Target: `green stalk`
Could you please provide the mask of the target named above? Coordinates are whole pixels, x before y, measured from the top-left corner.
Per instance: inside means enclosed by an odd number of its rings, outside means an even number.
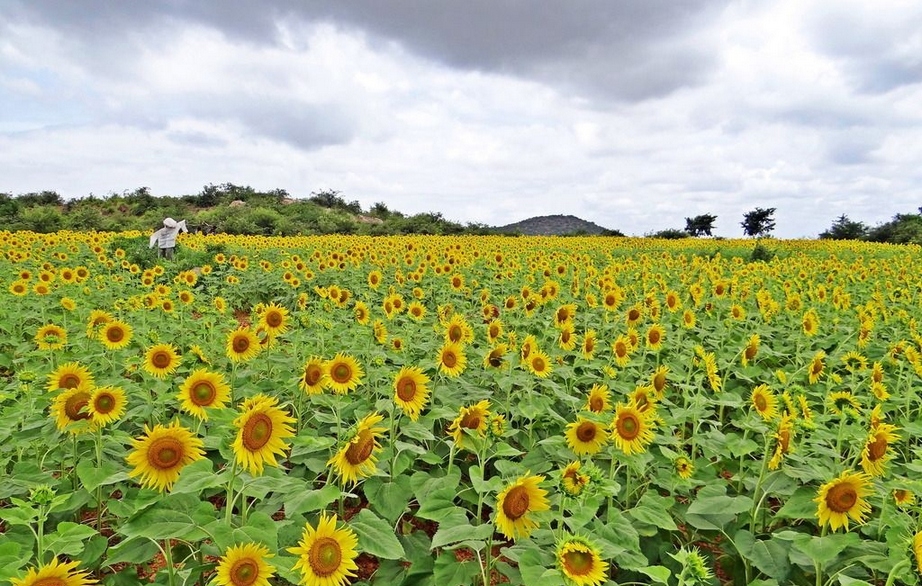
[[[232,464],[232,468],[231,477],[226,488],[225,521],[229,528],[232,524],[233,508],[236,497],[234,494],[234,485],[237,475],[238,470],[237,463],[235,458]]]
[[[172,548],[169,540],[164,540],[164,547],[162,549],[167,567],[168,575],[168,580],[169,586],[175,586],[175,570],[172,557]]]

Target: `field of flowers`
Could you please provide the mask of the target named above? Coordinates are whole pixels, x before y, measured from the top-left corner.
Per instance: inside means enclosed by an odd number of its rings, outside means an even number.
[[[922,261],[919,248],[857,243],[771,242],[772,259],[753,261],[753,241],[669,241],[598,238],[424,237],[185,237],[174,261],[158,261],[142,234],[0,233],[0,583],[34,586],[178,584],[338,586],[344,584],[428,585],[775,584],[915,584],[922,564],[922,533],[919,522],[922,347]]]

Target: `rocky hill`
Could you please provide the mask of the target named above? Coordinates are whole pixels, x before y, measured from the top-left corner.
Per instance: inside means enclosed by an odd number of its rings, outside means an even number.
[[[604,228],[592,222],[581,219],[572,215],[551,215],[530,218],[522,221],[495,228],[494,230],[499,233],[504,233],[528,235],[571,235],[575,234],[598,235],[621,235],[618,231]]]

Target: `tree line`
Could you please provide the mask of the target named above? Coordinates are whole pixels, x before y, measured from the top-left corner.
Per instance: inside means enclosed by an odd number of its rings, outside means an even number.
[[[284,189],[258,191],[248,186],[224,183],[206,185],[198,194],[178,196],[153,196],[148,186],[100,197],[93,195],[67,200],[55,191],[41,191],[16,195],[0,192],[0,225],[7,230],[27,230],[44,233],[66,229],[76,231],[149,231],[158,228],[166,216],[185,220],[192,229],[238,234],[274,235],[355,234],[380,235],[416,234],[487,234],[496,232],[492,227],[477,223],[463,224],[446,219],[439,211],[408,215],[391,209],[383,202],[375,203],[366,211],[357,200],[347,201],[339,191],[329,189],[313,192],[306,198],[295,199]],[[890,221],[872,227],[841,214],[818,238],[829,239],[922,244],[922,207],[918,213],[897,214]],[[656,238],[712,237],[718,216],[708,213],[685,218],[685,228],[660,230],[645,236]],[[774,217],[777,208],[756,208],[743,215],[740,224],[744,237],[770,237],[776,225]],[[612,230],[610,235],[623,235],[618,230]]]

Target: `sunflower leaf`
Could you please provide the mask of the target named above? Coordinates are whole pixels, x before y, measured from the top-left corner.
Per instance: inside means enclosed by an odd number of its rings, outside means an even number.
[[[360,550],[382,559],[403,559],[406,555],[402,545],[395,535],[391,525],[367,509],[363,509],[349,521],[348,525],[356,533]]]
[[[444,551],[435,561],[433,575],[436,584],[474,584],[474,578],[480,574],[479,564],[470,560],[464,561],[460,561],[457,557],[454,551]]]
[[[78,463],[76,467],[77,476],[85,489],[90,492],[94,491],[98,487],[112,484],[119,482],[128,478],[128,474],[121,465],[114,461],[105,459],[97,469],[95,463],[89,460],[83,460]]]

